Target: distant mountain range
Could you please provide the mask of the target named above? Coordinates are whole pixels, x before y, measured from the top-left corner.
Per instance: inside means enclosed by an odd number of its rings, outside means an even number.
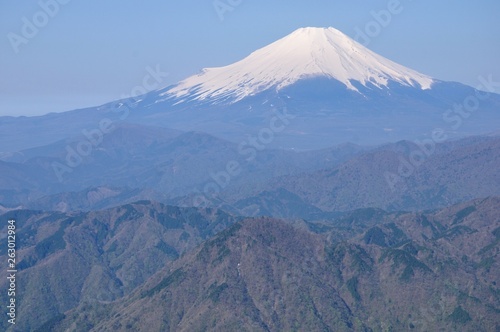
[[[72,143],[67,141],[21,152],[9,159],[17,161],[1,162],[0,203],[4,208],[25,208],[62,211],[102,209],[144,199],[150,199],[176,205],[218,207],[234,213],[249,216],[261,215],[288,218],[318,219],[332,212],[345,211],[366,207],[373,207],[391,210],[417,210],[443,207],[476,198],[500,195],[500,174],[497,166],[500,162],[500,138],[496,136],[481,136],[446,142],[427,147],[429,155],[424,154],[425,146],[406,141],[369,148],[348,144],[328,149],[304,152],[267,149],[259,152],[254,160],[248,161],[238,153],[237,145],[202,133],[182,133],[151,127],[128,125],[121,126],[105,137],[99,149],[70,172],[63,174],[64,181],[59,182],[52,164],[66,162],[59,146]],[[232,160],[240,165],[237,176],[229,176],[226,171],[227,165]],[[424,157],[420,162],[411,159],[415,152]]]
[[[0,162],[0,204],[11,207],[22,206],[43,209],[61,209],[50,203],[51,199],[45,196],[53,196],[59,204],[64,196],[70,200],[81,191],[87,192],[88,188],[109,187],[108,193],[112,196],[124,190],[133,191],[132,197],[140,198],[154,198],[162,200],[190,194],[197,187],[201,192],[206,184],[218,181],[219,173],[226,171],[227,163],[231,161],[239,162],[242,174],[231,178],[229,182],[230,186],[245,185],[250,178],[253,183],[264,182],[276,176],[295,174],[306,171],[317,170],[341,163],[354,155],[369,149],[351,144],[347,144],[322,150],[298,153],[293,151],[274,150],[270,149],[259,151],[252,160],[239,153],[238,145],[204,133],[192,132],[184,133],[156,127],[122,124],[105,136],[98,148],[91,155],[81,157],[81,162],[74,163],[75,150],[82,137],[75,137],[46,146],[20,151]],[[147,196],[137,196],[141,191]],[[69,204],[68,209],[77,208]]]
[[[352,157],[347,161],[337,166],[303,174],[280,177],[268,182],[263,188],[254,187],[253,201],[258,201],[259,197],[266,201],[266,196],[273,196],[275,200],[293,195],[305,205],[312,205],[324,211],[345,211],[365,207],[374,207],[392,210],[418,210],[442,207],[480,197],[486,197],[499,194],[500,180],[500,138],[495,136],[470,138],[446,143],[435,146],[432,154],[426,155],[421,151],[422,147],[412,142],[403,141],[393,144],[389,144]],[[244,203],[227,195],[227,200],[238,205]],[[415,162],[411,156],[417,151],[423,158]],[[259,209],[259,203],[255,203],[255,208]]]

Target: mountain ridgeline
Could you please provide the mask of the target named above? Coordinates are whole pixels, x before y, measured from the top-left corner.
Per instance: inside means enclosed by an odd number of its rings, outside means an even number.
[[[28,330],[126,331],[131,329],[142,331],[244,330],[253,331],[308,330],[354,331],[403,330],[450,330],[491,331],[498,329],[500,301],[497,284],[500,267],[497,260],[500,231],[499,198],[471,201],[436,211],[421,213],[391,213],[378,209],[361,209],[322,221],[286,221],[269,218],[237,218],[217,210],[177,208],[149,202],[141,202],[112,209],[81,214],[68,214],[27,211],[10,212],[8,217],[28,221],[20,225],[19,234],[23,241],[20,245],[19,288],[23,290],[19,297],[23,309],[19,314],[19,327]]]

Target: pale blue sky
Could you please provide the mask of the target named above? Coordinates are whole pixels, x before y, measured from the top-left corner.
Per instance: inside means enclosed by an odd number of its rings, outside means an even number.
[[[30,115],[65,111],[82,107],[99,105],[130,93],[133,87],[140,85],[148,67],[160,66],[161,70],[170,74],[162,85],[168,85],[197,72],[202,68],[226,65],[242,58],[255,50],[304,26],[332,26],[355,38],[357,29],[373,28],[374,19],[370,11],[386,10],[394,0],[313,0],[307,1],[217,0],[234,8],[224,13],[222,21],[214,7],[214,0],[150,1],[59,0],[61,4],[52,18],[44,13],[40,3],[53,3],[58,0],[25,1],[0,0],[0,115]],[[369,48],[390,59],[439,79],[457,81],[475,86],[478,82],[477,77],[491,75],[500,82],[500,0],[471,1],[455,0],[400,0],[401,13],[392,15],[391,21],[370,39]],[[37,20],[40,27],[36,35],[19,42],[16,54],[10,40],[15,35],[23,37],[23,17],[32,23]]]

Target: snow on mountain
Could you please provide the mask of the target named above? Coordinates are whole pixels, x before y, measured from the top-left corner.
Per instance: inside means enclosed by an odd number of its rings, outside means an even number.
[[[370,83],[380,88],[385,87],[392,81],[421,89],[429,89],[434,81],[431,77],[419,73],[389,60],[373,52],[334,28],[317,28],[310,27],[299,29],[279,40],[252,53],[242,60],[230,65],[223,67],[203,69],[200,74],[189,77],[161,94],[165,99],[178,98],[182,101],[184,97],[197,100],[213,99],[213,100],[230,98],[234,102],[266,90],[272,88],[279,90],[296,82],[301,79],[316,77],[325,77],[332,78],[341,82],[350,90],[358,91],[352,82],[356,81],[365,86]]]

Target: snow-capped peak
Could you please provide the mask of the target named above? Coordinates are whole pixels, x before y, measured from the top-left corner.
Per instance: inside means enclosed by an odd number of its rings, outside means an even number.
[[[281,89],[296,82],[301,79],[321,76],[335,79],[346,85],[348,89],[358,91],[351,81],[357,81],[365,86],[369,83],[379,87],[387,86],[390,81],[395,81],[403,85],[416,87],[422,89],[429,89],[433,83],[433,79],[389,60],[373,52],[334,28],[315,28],[310,27],[299,29],[285,37],[254,52],[242,60],[224,67],[202,69],[200,74],[189,77],[162,94],[163,96],[181,98],[188,96],[198,100],[211,99],[230,98],[233,102],[271,88]]]

